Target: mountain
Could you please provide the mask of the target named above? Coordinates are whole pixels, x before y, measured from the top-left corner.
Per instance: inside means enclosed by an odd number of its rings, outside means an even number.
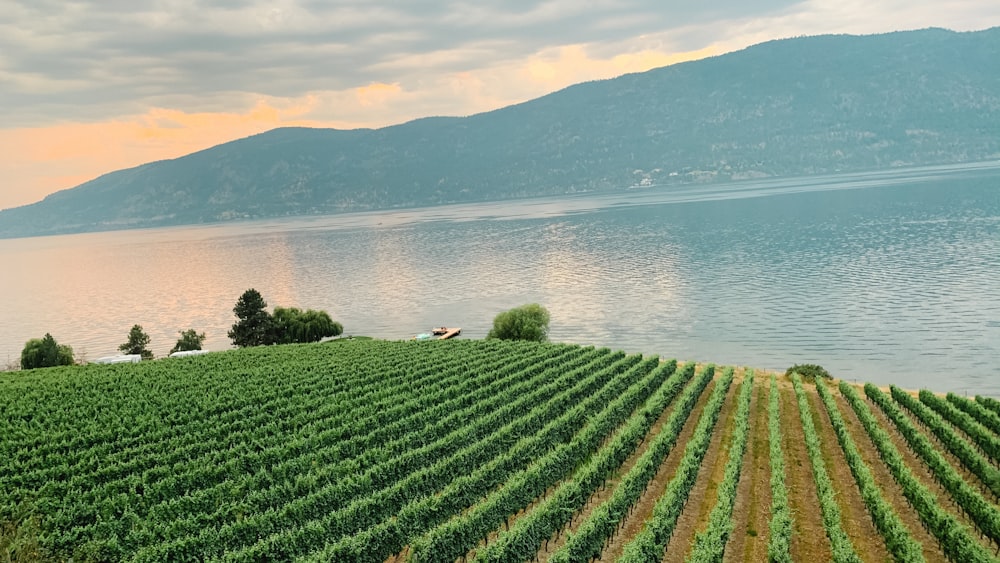
[[[578,85],[522,104],[467,117],[432,117],[374,130],[281,128],[182,157],[114,172],[29,205],[0,212],[0,237],[22,236],[431,205],[679,183],[720,181],[984,160],[1000,158],[1000,28],[964,33],[933,29],[866,36],[818,36],[772,41],[716,57]]]

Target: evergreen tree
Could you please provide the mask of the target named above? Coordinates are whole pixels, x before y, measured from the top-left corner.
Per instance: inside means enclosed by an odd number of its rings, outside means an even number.
[[[233,312],[239,320],[233,324],[228,334],[234,345],[238,347],[247,347],[276,343],[275,324],[274,319],[266,310],[267,304],[260,293],[252,288],[245,291],[239,298],[234,307]]]

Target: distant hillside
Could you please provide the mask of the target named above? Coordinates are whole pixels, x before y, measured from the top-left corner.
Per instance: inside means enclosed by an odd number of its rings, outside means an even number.
[[[0,237],[18,236],[443,204],[667,184],[880,169],[890,167],[985,160],[1000,157],[1000,28],[966,33],[935,29],[868,36],[819,36],[767,42],[735,53],[571,87],[529,102],[464,118],[429,118],[375,130],[278,129],[179,158],[114,172],[31,205],[0,212]]]

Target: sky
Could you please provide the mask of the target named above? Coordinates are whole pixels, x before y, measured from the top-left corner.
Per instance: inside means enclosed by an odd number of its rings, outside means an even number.
[[[1000,2],[993,0],[718,0],[709,3],[684,0],[456,0],[452,1],[314,0],[0,0],[0,209],[24,205],[112,171],[179,156],[282,126],[353,128],[380,127],[432,115],[468,115],[525,101],[582,81],[602,79],[729,52],[772,39],[831,33],[867,34],[938,26],[964,32],[1000,26]]]

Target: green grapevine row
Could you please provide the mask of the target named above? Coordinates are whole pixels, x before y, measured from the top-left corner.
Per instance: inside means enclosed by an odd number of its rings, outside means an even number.
[[[871,471],[861,456],[847,428],[833,397],[822,380],[816,379],[816,389],[828,413],[842,450],[873,522],[885,541],[889,553],[899,562],[924,562],[921,544],[915,541],[893,508],[883,497],[880,489]]]
[[[398,389],[393,387],[388,390],[397,393],[379,400],[369,395],[353,401],[333,402],[322,396],[297,404],[286,403],[281,410],[268,412],[265,405],[261,407],[262,412],[236,425],[222,425],[206,433],[192,429],[168,442],[169,454],[165,456],[147,455],[162,448],[163,444],[151,442],[141,451],[125,451],[119,459],[113,457],[101,458],[101,467],[92,473],[57,465],[52,468],[77,475],[69,481],[52,481],[47,477],[50,489],[42,492],[50,496],[61,496],[70,490],[74,491],[77,503],[86,506],[93,506],[96,498],[103,498],[130,490],[126,477],[133,474],[140,477],[145,489],[142,501],[144,505],[180,496],[176,490],[169,490],[164,497],[156,497],[156,488],[150,488],[149,484],[168,478],[177,471],[176,463],[195,460],[207,470],[220,471],[222,462],[246,455],[254,455],[279,443],[283,450],[288,450],[288,431],[304,428],[306,419],[313,425],[320,424],[333,430],[323,433],[323,439],[342,447],[341,441],[350,429],[381,428],[392,418],[369,419],[364,413],[370,409],[379,409],[390,417],[398,414],[397,408],[389,408],[393,401],[399,403]],[[452,394],[463,373],[449,370],[443,389]],[[404,408],[417,409],[421,402],[416,398],[403,404]],[[432,398],[444,399],[443,392],[433,393],[429,388],[426,393]],[[251,440],[242,440],[244,436],[253,436],[253,452],[245,451]],[[232,442],[242,443],[243,447],[232,448]],[[88,455],[96,458],[100,454],[95,452]],[[282,451],[284,457],[290,452]]]
[[[919,395],[920,401],[932,409],[971,438],[984,454],[990,457],[994,463],[1000,462],[1000,437],[980,424],[972,417],[945,400],[927,390],[920,390]]]
[[[627,563],[658,562],[662,559],[664,550],[672,535],[678,519],[686,504],[690,492],[696,481],[700,466],[708,450],[713,430],[733,377],[733,368],[726,368],[712,393],[703,411],[693,435],[686,445],[680,464],[664,493],[656,503],[650,519],[646,521],[645,528],[625,546],[624,554],[619,560]]]
[[[526,515],[518,518],[510,529],[500,534],[496,541],[476,553],[476,562],[517,562],[532,558],[544,542],[565,525],[573,514],[580,510],[597,488],[605,484],[610,474],[629,457],[643,440],[661,414],[693,374],[695,365],[689,362],[681,371],[681,377],[672,379],[645,407],[629,420],[625,427],[584,466],[572,479],[565,481],[547,498]],[[661,433],[678,435],[701,394],[714,377],[714,366],[707,366],[695,380],[681,394]]]
[[[769,456],[771,472],[770,485],[772,494],[771,517],[769,528],[768,559],[774,563],[791,563],[791,539],[793,527],[792,513],[789,506],[784,458],[781,443],[782,434],[781,430],[779,392],[775,376],[770,377],[770,386],[768,408]]]
[[[812,419],[812,410],[809,405],[801,381],[801,377],[796,373],[792,373],[792,381],[796,396],[808,454],[811,464],[818,495],[824,528],[831,543],[833,562],[861,562],[849,538],[842,528],[840,511],[836,499],[836,493],[825,467],[822,456],[820,440]]]
[[[996,435],[1000,435],[1000,415],[977,402],[954,394],[955,393],[948,393],[945,398],[954,405],[974,418],[981,424],[987,428]]]
[[[991,397],[975,395],[975,401],[985,407],[991,411],[995,414],[1000,415],[1000,401]]]
[[[990,490],[996,498],[1000,493],[1000,473],[977,451],[932,409],[909,394],[894,388],[892,394],[894,399],[912,413],[944,446],[950,452],[970,471],[980,479]]]
[[[413,554],[418,560],[423,558],[421,554],[440,560],[453,561],[510,514],[518,510],[533,498],[533,493],[575,466],[588,454],[640,403],[656,390],[676,369],[676,361],[659,365],[659,359],[652,357],[637,365],[598,394],[593,395],[568,411],[555,423],[564,429],[562,435],[545,435],[519,441],[508,453],[466,475],[459,476],[438,494],[426,496],[403,507],[395,517],[325,547],[320,553],[320,559],[342,561],[381,561],[400,550],[418,535],[472,505],[471,509],[437,527],[430,533],[414,542]],[[428,550],[417,547],[428,542],[434,546]],[[595,412],[599,413],[587,422],[587,417]]]
[[[365,386],[375,387],[380,384],[362,371],[353,376],[341,377],[332,385],[327,380],[345,360],[341,359],[333,365],[316,368],[308,366],[293,378],[282,378],[256,391],[260,393],[250,405],[240,396],[216,395],[218,389],[205,388],[206,382],[198,380],[185,380],[182,387],[175,385],[163,398],[168,400],[163,406],[181,405],[202,399],[204,409],[179,409],[170,412],[169,426],[159,417],[130,417],[128,426],[122,428],[106,425],[98,425],[80,433],[79,420],[91,420],[88,412],[80,412],[79,406],[71,413],[77,423],[67,429],[40,437],[36,434],[22,436],[22,440],[10,440],[3,444],[2,459],[11,461],[39,462],[39,456],[47,457],[53,454],[74,455],[91,450],[101,455],[111,452],[117,453],[174,435],[181,435],[202,427],[211,427],[216,416],[224,416],[224,423],[242,420],[276,397],[284,399],[300,391],[322,388],[328,392],[338,392],[349,395]],[[211,354],[203,357],[191,359],[185,367],[218,370],[253,369],[249,361],[244,365],[234,363],[232,355]],[[349,358],[361,364],[376,361],[389,364],[389,371],[404,374],[412,369],[396,359],[404,357],[405,349],[384,348],[385,356],[368,354],[366,358]],[[123,390],[129,394],[131,381],[113,381],[115,388],[108,390],[106,381],[88,381],[89,389],[72,388],[74,395],[99,390],[103,393]],[[459,359],[441,349],[441,360],[450,364],[460,363]],[[470,355],[486,357],[491,347],[470,348]],[[152,367],[173,372],[179,365],[157,363]],[[254,360],[256,354],[248,353],[243,359]],[[44,412],[47,421],[56,412]],[[436,371],[428,371],[431,378],[439,376]],[[151,382],[147,380],[142,384],[149,388]],[[237,406],[238,412],[233,413],[232,406]],[[426,370],[434,361],[429,359]],[[147,388],[145,392],[157,392]]]
[[[602,432],[587,431],[597,426],[589,424],[570,441],[549,449],[535,462],[512,476],[482,501],[466,512],[436,527],[413,544],[413,558],[418,561],[453,561],[473,547],[478,539],[485,536],[506,520],[509,515],[517,512],[573,470],[589,455],[594,451],[612,430],[623,422],[628,415],[639,403],[638,399],[645,400],[656,388],[651,386],[644,386],[643,393],[630,403],[631,409],[614,418],[614,425],[600,424]],[[612,397],[600,399],[598,404],[609,405]],[[671,371],[677,367],[673,364]]]
[[[847,399],[876,447],[882,460],[889,469],[907,500],[917,513],[925,528],[936,537],[942,550],[950,560],[956,563],[997,561],[973,536],[969,529],[939,505],[934,494],[915,476],[896,448],[887,432],[880,426],[868,406],[851,386],[842,381],[840,385],[841,394]],[[890,419],[902,417],[902,414],[888,396],[871,383],[864,386],[865,394],[888,415]]]
[[[442,396],[437,404],[387,425],[358,433],[346,440],[337,441],[326,438],[326,431],[319,431],[309,442],[286,453],[276,453],[270,456],[278,462],[267,467],[267,471],[258,471],[250,478],[237,481],[228,486],[216,486],[152,508],[149,516],[175,519],[181,516],[177,513],[199,515],[199,520],[191,522],[190,527],[198,530],[209,525],[216,526],[233,519],[238,511],[257,512],[280,506],[283,499],[300,495],[321,483],[327,483],[376,464],[378,460],[402,455],[409,449],[418,447],[450,433],[465,425],[470,418],[497,408],[503,402],[499,391],[528,392],[552,374],[545,370],[557,366],[575,368],[596,357],[589,353],[576,357],[557,357],[538,362],[529,369],[517,362],[511,364],[515,375],[487,383],[481,377],[474,380],[480,387],[463,396],[447,400]],[[226,503],[223,499],[235,497],[246,499],[242,504]],[[210,507],[222,507],[213,512]],[[158,540],[173,539],[169,536]]]
[[[995,543],[1000,543],[1000,512],[995,505],[986,499],[963,479],[955,469],[934,446],[931,442],[902,412],[897,405],[888,400],[878,401],[872,398],[894,423],[915,453],[926,463],[934,477],[968,515],[975,526]],[[893,398],[899,403],[913,397],[894,386],[890,386]]]
[[[424,447],[411,450],[399,458],[389,459],[359,475],[345,478],[288,501],[279,507],[215,529],[202,530],[199,534],[152,547],[148,556],[154,559],[173,558],[174,553],[205,553],[213,557],[222,546],[234,552],[258,542],[281,543],[278,547],[302,552],[378,524],[384,514],[392,514],[416,495],[428,493],[428,489],[444,487],[450,480],[488,462],[508,448],[518,437],[537,432],[567,408],[602,387],[642,358],[615,353],[600,359],[595,363],[561,375],[558,379],[531,392],[514,396],[504,393],[507,403],[487,415],[475,418],[471,424]]]
[[[708,562],[721,563],[727,543],[734,526],[732,514],[736,499],[750,427],[750,406],[752,397],[753,373],[751,369],[744,378],[738,401],[738,408],[734,424],[732,441],[729,447],[729,456],[725,467],[723,480],[718,486],[715,504],[710,514],[707,528],[696,536],[693,549],[686,561],[698,563]]]
[[[220,490],[217,476],[221,474],[228,479],[244,479],[248,468],[252,473],[257,485],[263,487],[262,478],[281,479],[282,471],[261,472],[261,468],[268,467],[295,459],[296,450],[302,449],[303,444],[293,441],[279,448],[265,449],[231,459],[223,463],[188,471],[181,470],[166,479],[157,482],[146,490],[141,500],[169,497],[172,491],[175,499],[185,500],[191,497],[182,493],[192,486],[184,483],[197,483],[203,488],[209,484],[212,491]],[[193,513],[198,515],[198,521],[188,522],[171,518],[171,525],[164,534],[150,536],[146,526],[130,526],[126,544],[127,549],[132,550],[139,546],[154,543],[159,545],[169,538],[200,531],[223,512],[234,515],[241,511],[255,510],[244,502],[237,503],[220,501],[221,508],[219,513]],[[347,459],[330,466],[337,458],[326,455],[322,458],[313,457],[312,465],[319,461],[324,464],[317,466],[331,476],[331,480],[316,480],[320,476],[313,471],[312,477],[306,480],[283,481],[296,486],[306,484],[315,487],[334,479],[336,475],[347,475],[363,467]],[[142,509],[143,503],[130,502],[127,497],[108,495],[102,503],[114,502]],[[67,542],[79,543],[79,538],[73,535],[77,531],[81,534],[87,533],[87,527],[81,528],[70,528],[64,535]],[[111,506],[103,508],[101,503],[82,506],[92,514],[118,510]],[[373,447],[365,454],[370,457],[383,452],[381,448]],[[321,431],[319,436],[323,444],[338,444],[325,437]],[[245,493],[237,491],[224,498],[244,497]],[[155,526],[161,520],[145,518],[146,522]],[[251,498],[261,499],[269,488]],[[311,448],[317,444],[314,439],[304,445]],[[298,493],[285,491],[286,498]]]

